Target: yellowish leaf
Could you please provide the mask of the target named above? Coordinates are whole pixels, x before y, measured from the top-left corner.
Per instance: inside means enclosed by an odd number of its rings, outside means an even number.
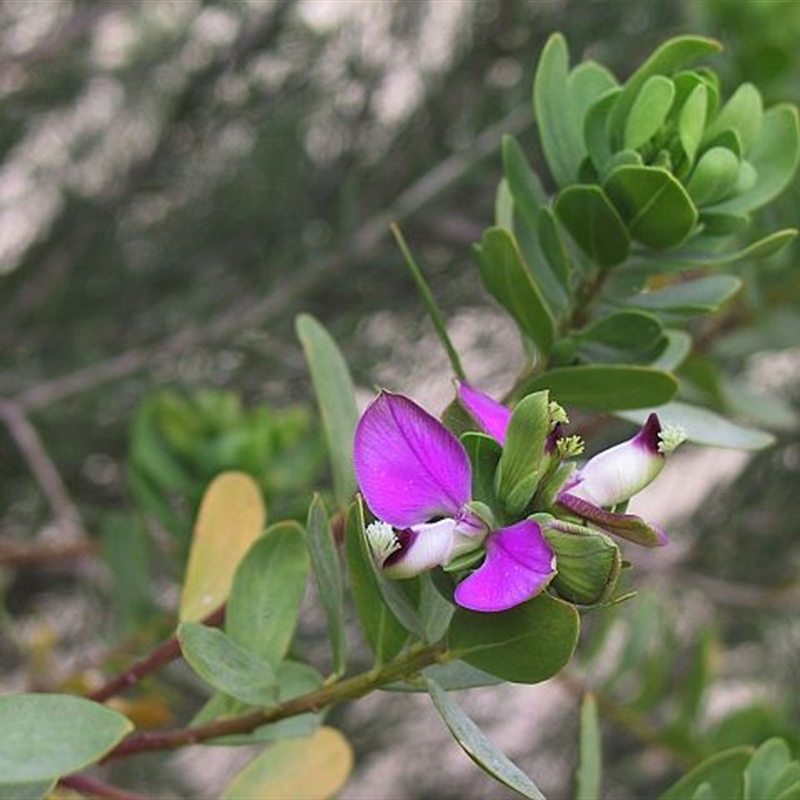
[[[263,532],[266,522],[266,510],[260,489],[253,479],[244,473],[227,472],[218,476],[208,487],[202,501],[195,526],[181,599],[179,617],[182,622],[199,622],[227,600],[236,568],[253,543]]]
[[[283,740],[270,746],[244,769],[225,790],[222,800],[326,800],[334,796],[345,784],[353,767],[353,754],[350,744],[337,729],[322,726],[312,737]]]

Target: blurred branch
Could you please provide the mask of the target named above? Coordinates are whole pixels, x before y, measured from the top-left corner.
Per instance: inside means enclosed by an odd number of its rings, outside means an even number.
[[[0,542],[0,566],[18,567],[34,566],[41,564],[56,564],[92,556],[97,553],[97,544],[92,540],[85,537],[79,540],[64,542],[40,541],[28,541],[24,542],[4,541]]]
[[[786,613],[797,613],[800,609],[800,586],[796,585],[774,587],[763,587],[724,580],[703,575],[679,568],[677,578],[680,583],[697,588],[705,593],[716,603],[724,605],[761,611],[774,611]]]
[[[401,194],[388,210],[374,214],[345,239],[348,243],[343,250],[320,260],[313,260],[293,271],[293,278],[284,282],[263,299],[242,301],[233,305],[208,323],[200,326],[188,326],[157,345],[133,349],[114,357],[61,377],[42,382],[18,394],[13,401],[16,406],[27,411],[43,407],[102,384],[133,374],[164,354],[172,355],[204,342],[214,341],[239,331],[244,327],[260,325],[291,307],[304,293],[357,260],[366,260],[388,235],[391,223],[406,220],[459,181],[483,159],[496,152],[505,133],[519,133],[532,123],[531,113],[526,107],[516,110],[482,132],[469,150],[452,155],[417,180]]]
[[[28,419],[23,408],[12,401],[2,401],[0,405],[0,416],[38,483],[51,509],[56,525],[64,531],[69,538],[81,535],[83,527],[80,516],[55,465],[49,456],[37,431]]]
[[[171,114],[162,122],[160,135],[153,148],[138,161],[134,161],[124,178],[114,182],[108,191],[98,194],[95,202],[81,208],[77,221],[71,223],[58,247],[37,265],[37,273],[22,284],[7,301],[0,326],[1,331],[12,331],[52,294],[73,263],[78,263],[84,252],[112,226],[119,211],[141,188],[149,184],[152,176],[162,164],[169,161],[187,126],[192,127],[194,116],[203,113],[208,105],[208,100],[221,77],[270,45],[281,30],[286,15],[293,5],[294,0],[278,0],[260,20],[245,26],[233,44],[195,74],[190,76],[173,100]],[[63,203],[62,216],[76,213],[71,205]]]

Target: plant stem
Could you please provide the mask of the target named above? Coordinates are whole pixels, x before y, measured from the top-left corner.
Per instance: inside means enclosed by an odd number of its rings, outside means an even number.
[[[147,655],[137,661],[121,673],[108,681],[96,690],[86,694],[86,698],[98,702],[103,702],[137,683],[161,667],[175,660],[181,656],[180,645],[177,638],[177,634],[173,634]],[[225,606],[223,605],[201,621],[204,625],[215,627],[220,626],[224,620]]]
[[[234,734],[247,734],[264,725],[306,713],[315,713],[336,703],[361,697],[380,687],[400,679],[410,677],[426,667],[446,659],[446,652],[439,646],[434,645],[409,650],[403,657],[391,663],[331,684],[304,695],[286,701],[272,708],[255,710],[241,715],[219,719],[197,726],[167,731],[144,732],[132,735],[108,753],[101,763],[143,752],[175,749]]]

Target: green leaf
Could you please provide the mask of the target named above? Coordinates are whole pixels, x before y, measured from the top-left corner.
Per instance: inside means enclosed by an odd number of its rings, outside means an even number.
[[[508,611],[497,613],[480,613],[457,608],[450,626],[450,648],[454,656],[482,670],[507,681],[532,684],[545,680],[556,674],[568,663],[576,646],[579,628],[579,615],[573,606],[544,594],[540,595]]]
[[[488,739],[478,727],[435,681],[427,677],[426,686],[434,705],[456,741],[464,751],[480,768],[497,781],[525,797],[534,800],[545,800],[544,796],[530,778],[524,773],[500,750]]]
[[[792,227],[774,232],[738,250],[731,252],[711,253],[693,252],[689,249],[671,254],[661,259],[658,268],[659,272],[708,267],[726,266],[744,260],[764,260],[778,253],[796,238],[798,231]]]
[[[605,267],[617,265],[627,258],[630,246],[630,239],[625,224],[614,206],[600,187],[593,185],[573,185],[561,191],[556,198],[554,208],[558,219],[585,253],[600,266]]]
[[[304,349],[321,415],[331,462],[336,503],[339,508],[347,507],[356,490],[353,463],[353,438],[358,416],[353,383],[346,363],[333,339],[319,322],[310,315],[302,314],[296,318],[296,331]]]
[[[620,138],[624,129],[625,121],[643,86],[652,75],[669,75],[682,67],[690,64],[705,56],[718,52],[721,48],[719,43],[711,39],[695,36],[680,36],[671,39],[662,44],[626,81],[622,92],[614,108],[611,120],[612,130],[619,133]]]
[[[586,362],[621,363],[647,363],[653,361],[664,349],[667,343],[662,323],[654,316],[643,311],[625,311],[608,315],[595,321],[582,330],[573,334],[579,357]]]
[[[254,542],[262,535],[267,516],[260,488],[250,476],[237,472],[226,472],[216,477],[205,492],[198,513],[191,544],[181,596],[179,615],[180,621],[199,621],[225,602],[228,596],[236,569]]]
[[[733,422],[708,409],[690,405],[681,401],[674,401],[657,407],[618,412],[616,416],[642,425],[651,412],[656,412],[663,423],[677,424],[683,428],[689,441],[702,445],[750,450],[762,449],[774,443],[774,438],[771,434]]]
[[[665,333],[667,340],[667,346],[659,356],[650,365],[651,368],[667,372],[672,372],[678,368],[690,354],[692,347],[692,338],[690,334],[685,331],[678,329],[666,329]]]
[[[621,557],[619,549],[611,538],[600,533],[579,534],[545,528],[545,535],[557,557],[558,573],[552,584],[561,598],[575,604],[585,606],[597,605],[604,602],[612,595],[621,570]]]
[[[660,796],[659,800],[691,800],[699,787],[705,783],[709,784],[716,797],[728,800],[742,800],[742,773],[753,753],[749,747],[738,747],[718,753],[701,763]]]
[[[514,228],[514,218],[515,202],[510,190],[508,180],[504,178],[499,181],[495,197],[495,206],[494,217],[496,226],[506,228],[510,230]]]
[[[536,230],[541,250],[547,260],[552,272],[565,294],[570,294],[570,276],[573,269],[570,258],[561,239],[554,213],[549,207],[544,207],[540,210],[537,220]]]
[[[579,761],[577,773],[577,783],[576,800],[600,800],[602,768],[602,756],[599,721],[596,701],[593,694],[586,693],[582,701],[580,717],[580,730]]]
[[[740,162],[735,153],[725,147],[712,147],[701,156],[686,186],[686,190],[697,207],[705,206],[724,199],[731,194],[736,184],[740,169]]]
[[[2,789],[4,800],[46,800],[55,786],[56,782],[55,780],[19,783],[4,783],[0,777],[0,789]]]
[[[770,785],[779,773],[788,766],[791,761],[791,752],[787,744],[782,738],[772,737],[761,744],[751,758],[744,771],[743,800],[761,800],[774,797],[769,791]]]
[[[311,737],[276,742],[253,760],[233,780],[222,793],[222,800],[285,800],[289,798],[303,798],[307,800],[326,800],[339,792],[348,780],[354,762],[352,749],[345,737],[337,730],[329,727],[322,727]]]
[[[691,167],[698,151],[703,136],[708,109],[708,90],[705,84],[701,82],[694,87],[681,108],[678,119],[678,129],[679,139],[686,158],[687,167]]]
[[[492,437],[482,433],[474,432],[467,432],[461,436],[461,441],[469,457],[472,468],[472,499],[492,507],[496,503],[495,486],[495,475],[502,452],[502,446]]]
[[[763,117],[763,104],[761,96],[757,88],[752,83],[745,83],[740,85],[706,129],[704,141],[709,142],[713,141],[715,137],[727,130],[734,130],[742,144],[742,151],[745,155],[750,151],[758,139]]]
[[[504,173],[507,185],[516,207],[531,227],[535,227],[540,208],[546,204],[547,197],[538,177],[531,167],[521,147],[515,137],[505,134],[502,140],[502,156]]]
[[[408,638],[407,632],[388,607],[379,588],[372,558],[365,536],[363,507],[359,498],[350,507],[347,517],[345,538],[347,563],[351,590],[364,634],[374,654],[378,664],[385,663],[395,657]]]
[[[226,617],[226,631],[232,640],[271,665],[275,669],[285,656],[291,643],[305,591],[310,566],[303,528],[295,522],[287,521],[270,526],[264,536],[253,545],[237,569],[227,606]]]
[[[523,261],[516,242],[508,231],[498,228],[491,228],[484,233],[481,245],[476,248],[481,276],[488,289],[509,312],[521,328],[544,354],[550,351],[554,334],[554,321],[551,313]]]
[[[424,626],[423,637],[425,642],[432,643],[439,642],[445,635],[455,609],[452,603],[445,599],[436,587],[430,573],[424,573],[419,579],[420,598],[419,603],[419,614]]]
[[[775,800],[797,800],[800,795],[800,764],[796,761],[792,761],[776,772],[767,787],[766,796]]]
[[[327,510],[320,496],[315,494],[310,505],[307,520],[307,529],[308,546],[313,575],[321,605],[326,616],[334,675],[342,675],[346,668],[346,640],[344,620],[344,593],[340,562]]]
[[[187,662],[200,677],[214,688],[251,705],[260,706],[272,706],[277,702],[278,692],[277,679],[275,673],[269,664],[238,644],[220,630],[197,623],[184,623],[179,626],[177,633],[183,654]]]
[[[620,166],[613,171],[604,184],[605,191],[627,226],[631,238],[655,249],[667,249],[678,245],[685,240],[695,227],[698,215],[697,211],[682,185],[666,169],[643,166]]]
[[[551,173],[557,184],[562,187],[574,182],[584,153],[581,128],[575,129],[565,97],[569,74],[569,55],[566,41],[561,34],[552,34],[541,52],[534,79],[533,98],[534,112],[545,157]]]
[[[551,397],[562,405],[600,411],[612,411],[634,409],[666,403],[674,396],[678,389],[677,381],[670,375],[648,367],[621,365],[582,365],[554,369],[526,381],[518,390],[519,394],[525,394],[546,388],[550,390]]]
[[[656,311],[667,311],[673,314],[694,314],[715,311],[737,293],[742,285],[741,279],[732,275],[714,275],[673,284],[666,288],[640,294],[625,302],[640,308]]]
[[[623,141],[623,148],[635,150],[645,144],[661,129],[671,108],[675,95],[675,87],[672,81],[661,75],[652,75],[644,82],[633,103],[625,122]]]
[[[520,513],[528,504],[534,493],[538,482],[540,464],[545,455],[544,446],[550,428],[547,391],[540,391],[529,395],[522,399],[514,410],[509,423],[496,474],[497,490],[498,499],[510,514]]]
[[[614,106],[622,91],[620,87],[608,91],[596,101],[592,107],[587,110],[584,121],[584,136],[590,160],[599,175],[605,175],[608,163],[614,152],[611,145],[610,118]]]
[[[779,104],[765,111],[759,136],[748,155],[748,159],[757,172],[757,181],[751,189],[712,206],[713,211],[738,214],[747,213],[766,204],[784,190],[791,181],[795,173],[800,155],[800,130],[797,107],[787,104]]]
[[[34,790],[39,791],[44,783],[84,768],[98,761],[133,729],[133,725],[125,716],[98,703],[74,696],[43,694],[12,694],[0,696],[0,788],[5,784],[34,784]]]

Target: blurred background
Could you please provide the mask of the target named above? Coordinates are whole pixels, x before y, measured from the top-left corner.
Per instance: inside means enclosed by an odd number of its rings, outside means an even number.
[[[3,608],[0,639],[0,691],[81,686],[96,668],[141,652],[167,630],[163,612],[173,610],[192,519],[208,480],[223,469],[243,469],[260,481],[273,519],[304,515],[313,488],[327,480],[307,371],[292,325],[299,311],[314,313],[336,337],[366,398],[375,383],[407,391],[438,412],[452,392],[445,361],[388,228],[399,222],[445,311],[471,377],[487,389],[507,388],[520,345],[478,281],[469,248],[492,219],[501,132],[515,132],[541,171],[530,107],[532,76],[542,45],[554,30],[566,33],[574,63],[591,56],[623,79],[666,37],[686,32],[714,35],[726,48],[713,65],[732,86],[750,79],[770,104],[800,96],[800,3],[789,0],[619,0],[17,0],[0,4],[0,553]],[[772,392],[774,402],[761,401],[762,416],[778,434],[775,446],[748,459],[695,451],[705,482],[685,508],[674,502],[690,492],[684,475],[661,501],[676,536],[671,553],[640,565],[648,591],[624,613],[589,619],[575,680],[466,696],[465,706],[552,797],[571,797],[580,690],[587,684],[605,697],[606,797],[650,797],[701,752],[779,732],[797,745],[800,592],[797,404],[800,279],[796,246],[748,275],[748,291],[708,333],[697,392],[710,406],[722,406],[729,378]],[[421,697],[397,703],[383,695],[334,713],[357,747],[360,767],[342,797],[503,797],[451,743]],[[205,755],[141,759],[117,769],[141,791],[189,797],[224,782],[228,751],[211,763]],[[168,703],[194,690],[179,669],[141,698],[137,712],[162,722]],[[766,229],[797,224],[798,181],[760,219]],[[314,621],[303,635],[314,653]]]

